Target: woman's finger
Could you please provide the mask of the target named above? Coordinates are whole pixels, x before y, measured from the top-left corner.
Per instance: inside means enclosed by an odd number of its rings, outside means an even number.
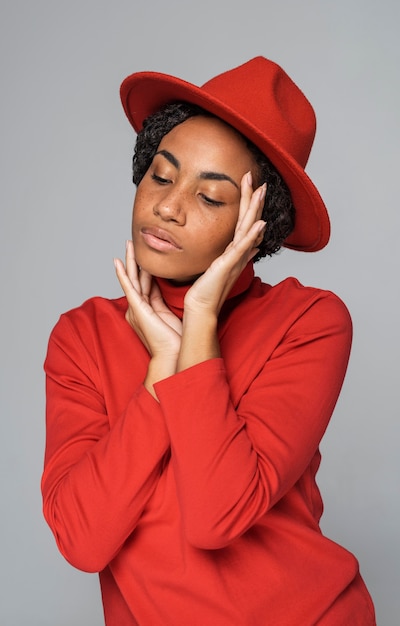
[[[120,259],[116,258],[114,261],[117,277],[127,299],[130,310],[137,313],[144,305],[148,306],[146,299],[142,296],[141,292],[137,290],[128,275],[125,267],[123,263]],[[140,285],[137,278],[136,283],[139,284],[139,289],[140,289]]]
[[[265,199],[266,189],[266,182],[253,192],[249,175],[245,175],[241,182],[241,198],[238,219],[234,239],[238,236],[242,236],[248,232],[256,221],[259,220],[262,214]]]
[[[138,267],[136,262],[133,243],[130,239],[126,243],[126,254],[125,258],[126,264],[126,272],[129,279],[134,287],[140,294],[141,288],[140,284]]]
[[[240,200],[238,217],[236,226],[235,233],[240,229],[242,222],[247,212],[248,208],[250,204],[253,193],[252,180],[252,175],[250,171],[242,177],[241,182],[240,189],[241,193]]]
[[[133,285],[131,279],[128,275],[124,264],[121,259],[115,258],[114,260],[114,264],[118,280],[128,300],[131,293],[133,292],[137,294],[137,292]]]
[[[148,272],[144,270],[140,270],[139,273],[139,279],[142,296],[146,298],[147,301],[149,301],[153,282],[152,276]]]

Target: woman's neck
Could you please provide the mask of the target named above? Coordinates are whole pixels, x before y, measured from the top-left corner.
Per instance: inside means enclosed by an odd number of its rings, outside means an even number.
[[[172,312],[182,319],[184,306],[184,298],[193,283],[177,283],[168,279],[156,277],[156,280],[165,302]],[[246,291],[252,282],[254,275],[253,263],[249,262],[237,280],[227,298],[230,299]]]

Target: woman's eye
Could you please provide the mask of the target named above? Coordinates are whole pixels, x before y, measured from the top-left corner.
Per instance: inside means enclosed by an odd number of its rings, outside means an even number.
[[[224,202],[215,200],[203,194],[201,194],[201,196],[205,203],[210,205],[213,206],[221,206],[225,203]]]
[[[171,181],[172,180],[161,177],[154,173],[153,172],[151,176],[152,180],[153,180],[159,184],[167,184],[171,182]]]

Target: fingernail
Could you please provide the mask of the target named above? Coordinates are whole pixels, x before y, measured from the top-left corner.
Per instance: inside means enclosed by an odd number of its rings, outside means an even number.
[[[252,175],[250,170],[247,174],[247,181],[250,186],[252,186]]]
[[[265,183],[261,186],[260,191],[260,202],[264,201],[266,194],[266,183]]]

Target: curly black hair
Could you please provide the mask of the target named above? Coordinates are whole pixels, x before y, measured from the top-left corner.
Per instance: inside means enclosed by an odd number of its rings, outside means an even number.
[[[243,136],[246,145],[255,160],[258,170],[257,186],[267,182],[267,193],[261,218],[267,222],[263,240],[259,246],[259,251],[253,260],[257,261],[266,256],[277,252],[294,228],[295,210],[289,189],[279,173],[266,156],[251,142]],[[190,118],[196,116],[214,117],[211,113],[195,105],[184,102],[177,102],[166,105],[154,114],[144,120],[143,128],[138,134],[135,146],[133,160],[133,181],[135,185],[139,184],[149,167],[163,137],[176,126]]]

